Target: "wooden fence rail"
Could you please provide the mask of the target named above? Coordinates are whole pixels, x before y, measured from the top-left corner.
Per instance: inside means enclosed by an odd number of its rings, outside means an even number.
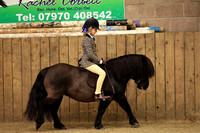
[[[200,50],[200,32],[180,32],[176,33],[169,33],[118,35],[100,35],[96,37],[98,55],[106,60],[126,54],[144,54],[150,58],[155,68],[155,76],[150,79],[150,87],[145,91],[137,89],[134,81],[129,81],[127,88],[126,95],[131,106],[133,112],[137,119],[142,120],[192,120],[192,121],[200,119]],[[60,62],[75,65],[82,54],[81,43],[83,37],[79,36],[59,36],[57,37],[48,37],[16,38],[0,38],[0,122],[9,121],[21,121],[25,120],[23,113],[25,110],[31,88],[39,71],[43,68]],[[65,97],[62,102],[59,112],[60,120],[74,122],[87,122],[94,121],[97,113],[98,103],[81,103],[67,97]],[[129,121],[124,111],[113,101],[106,112],[103,118],[104,121]]]

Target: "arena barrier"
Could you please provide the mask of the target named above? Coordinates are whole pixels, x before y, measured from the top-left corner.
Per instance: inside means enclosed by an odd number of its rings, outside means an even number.
[[[135,117],[139,120],[145,120],[149,121],[160,120],[200,120],[200,58],[199,54],[200,50],[200,32],[177,32],[140,34],[124,32],[112,32],[106,33],[102,31],[96,37],[98,56],[106,60],[126,54],[144,54],[151,59],[155,68],[155,76],[151,79],[149,88],[145,91],[136,89],[136,85],[133,80],[128,83],[126,95],[130,104]],[[77,66],[77,62],[81,55],[82,55],[81,44],[83,38],[81,33],[38,33],[32,34],[0,34],[0,122],[9,121],[13,122],[26,120],[23,115],[28,99],[30,90],[39,71],[43,68],[58,63],[68,63]],[[59,115],[62,121],[83,122],[93,122],[96,116],[98,107],[98,102],[92,103],[84,103],[78,102],[67,97],[64,97],[61,107],[59,110]],[[103,118],[104,121],[128,121],[128,118],[124,111],[114,102],[112,102],[105,114]]]

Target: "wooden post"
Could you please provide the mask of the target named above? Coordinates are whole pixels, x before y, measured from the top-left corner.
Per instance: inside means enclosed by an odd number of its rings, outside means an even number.
[[[51,37],[50,40],[50,65],[54,65],[58,63],[59,63],[59,51],[58,53],[59,49],[59,46],[58,37]]]
[[[31,72],[32,78],[32,85],[33,85],[40,70],[40,62],[41,64],[40,59],[40,38],[31,38],[31,65],[32,69],[31,67],[32,73]]]
[[[116,58],[117,53],[116,49],[117,50],[116,44],[118,43],[116,43],[117,39],[116,36],[111,35],[107,37],[107,60],[111,59],[112,58]],[[118,107],[117,103],[112,102],[108,107],[107,110],[108,117],[107,115],[108,121],[116,121],[117,119],[117,111],[118,113],[117,107],[118,109],[117,105]]]
[[[124,35],[117,35],[117,57],[125,55],[126,51],[126,36]],[[127,120],[127,115],[123,109],[118,105],[118,112],[117,117],[118,115],[117,120],[118,121],[122,121]],[[121,88],[124,89],[126,88]]]
[[[127,85],[127,92],[126,90],[127,95],[127,99],[129,103],[132,110],[133,114],[136,118],[137,119],[136,113],[137,101],[137,86],[134,81],[135,80],[130,80]],[[136,52],[136,36],[134,35],[126,35],[126,54],[135,54]]]
[[[22,103],[23,107],[23,112],[25,112],[28,101],[29,95],[30,92],[32,87],[31,80],[31,38],[22,38],[22,84],[23,104]],[[24,118],[25,121],[28,118]]]
[[[4,100],[3,102],[4,97],[3,88],[4,90],[3,86],[4,88],[3,83],[4,83],[3,76],[3,44],[2,40],[4,40],[0,38],[0,122],[3,122],[4,120]]]
[[[48,37],[44,37],[42,38],[41,39],[41,69],[43,69],[49,66],[50,66],[50,54],[49,56],[50,52],[50,38]]]
[[[60,37],[59,40],[60,50],[59,54],[60,52],[60,63],[64,63],[68,64],[69,62],[69,37]],[[62,121],[66,121],[69,122],[70,120],[70,98],[65,96],[64,95],[61,105],[61,119]]]
[[[176,114],[176,120],[185,120],[185,89],[184,78],[185,68],[184,61],[185,55],[184,48],[185,50],[184,41],[184,34],[183,32],[179,32],[175,34],[175,80],[176,98],[176,106],[175,110]]]
[[[3,50],[4,54],[3,52],[4,67],[3,65],[4,71],[4,106],[5,120],[6,122],[11,121],[9,122],[13,121],[13,86],[12,81],[13,83],[12,74],[12,51],[11,46],[12,48],[11,42],[11,38],[6,38],[8,39],[3,39]]]
[[[146,95],[144,90],[140,90],[138,87],[137,92],[137,110],[136,108],[137,112],[137,118],[141,120],[146,120]],[[145,35],[143,34],[140,34],[136,35],[136,54],[140,54],[145,55],[145,46],[146,48],[145,41]]]
[[[185,92],[186,110],[186,119],[189,120],[194,120],[195,102],[195,98],[194,89],[195,91],[194,84],[195,81],[194,76],[194,47],[195,49],[194,40],[194,34],[191,32],[186,32],[185,35]]]
[[[165,60],[165,72],[166,76],[165,80],[166,88],[166,119],[169,120],[175,120],[175,77],[174,79],[175,75],[174,68],[175,64],[174,57],[174,33],[172,33],[168,32],[170,33],[165,33],[165,49],[166,53]]]
[[[154,121],[155,119],[156,104],[155,101],[156,97],[155,92],[156,92],[155,87],[155,80],[156,76],[154,74],[154,78],[153,76],[149,81],[149,87],[146,91],[148,92],[146,92],[147,104],[147,121]],[[155,59],[156,61],[155,56],[155,34],[146,34],[146,56],[152,61],[154,68],[154,69],[156,72],[155,67]]]
[[[22,119],[23,111],[22,100],[22,85],[21,83],[22,79],[21,74],[22,76],[22,71],[21,73],[22,68],[21,64],[22,62],[22,58],[21,39],[19,38],[13,38],[12,41],[12,57],[13,79],[13,104],[14,114],[14,121],[21,121]]]
[[[165,120],[166,116],[165,99],[165,68],[164,55],[165,57],[164,42],[164,34],[162,33],[157,33],[156,36],[155,40],[156,42],[156,119],[159,120]]]
[[[77,37],[69,37],[69,64],[76,66],[77,66],[78,54],[78,48]],[[79,106],[79,102],[73,99],[70,99],[70,123],[71,121],[74,122],[78,122],[80,119],[80,113]]]
[[[199,54],[200,48],[200,32],[196,32],[194,33],[195,41],[195,110],[196,108],[195,112],[196,112],[195,116],[196,120],[200,120],[200,99],[199,101],[200,93],[200,81],[199,83],[200,79],[200,58]]]

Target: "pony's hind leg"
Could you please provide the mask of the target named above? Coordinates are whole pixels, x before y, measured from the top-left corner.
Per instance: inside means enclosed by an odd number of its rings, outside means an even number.
[[[57,114],[60,104],[62,100],[63,96],[62,97],[55,101],[51,106],[51,112],[54,122],[54,127],[58,129],[67,129],[65,127],[60,121]]]
[[[35,121],[36,121],[36,130],[38,130],[44,122],[44,114],[45,110],[44,109],[44,105],[43,100],[39,102],[39,106],[38,113],[37,117]]]
[[[51,120],[51,116],[53,117],[54,123],[54,127],[60,129],[66,129],[65,127],[60,121],[57,114],[58,110],[59,107],[63,97],[62,97],[58,99],[54,99],[47,97],[46,98],[39,102],[39,106],[38,113],[36,120],[36,128],[37,130],[41,127],[44,122],[44,117],[46,114],[46,118],[49,120]],[[50,116],[49,114],[50,112]]]

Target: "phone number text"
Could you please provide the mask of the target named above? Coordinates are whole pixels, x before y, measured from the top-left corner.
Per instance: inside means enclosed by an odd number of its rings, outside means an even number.
[[[68,12],[49,13],[41,13],[37,15],[32,15],[30,12],[28,15],[20,14],[16,14],[17,18],[19,22],[34,21],[38,20],[41,21],[54,21],[69,20],[73,19],[74,20],[82,20],[93,17],[97,19],[99,18],[106,19],[104,18],[109,19],[113,18],[112,17],[112,12],[110,11],[103,11],[101,12],[95,11],[93,12],[76,12],[75,14],[71,14]]]

